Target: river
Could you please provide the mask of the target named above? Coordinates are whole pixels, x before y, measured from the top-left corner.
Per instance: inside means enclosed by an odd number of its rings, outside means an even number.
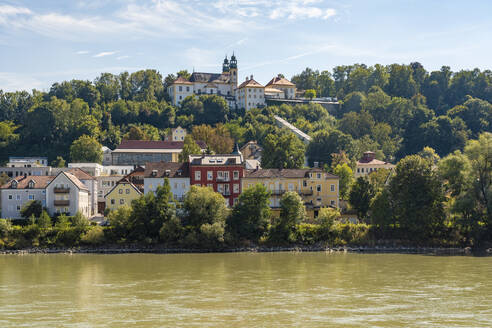
[[[0,327],[286,327],[492,327],[492,257],[403,255],[399,254],[355,254],[318,252],[310,253],[157,254],[78,255],[0,255]]]

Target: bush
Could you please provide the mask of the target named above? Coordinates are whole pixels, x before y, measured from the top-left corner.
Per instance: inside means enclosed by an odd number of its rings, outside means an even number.
[[[317,243],[320,239],[320,234],[321,226],[316,224],[302,223],[296,226],[296,239],[298,243],[301,243],[305,245],[311,245]]]
[[[100,245],[104,243],[105,242],[105,238],[104,229],[100,226],[92,226],[81,238],[81,243],[89,245]]]

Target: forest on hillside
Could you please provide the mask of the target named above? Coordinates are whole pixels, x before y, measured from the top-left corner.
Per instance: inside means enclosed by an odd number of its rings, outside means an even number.
[[[234,142],[241,144],[250,140],[257,140],[267,150],[266,167],[297,167],[303,164],[299,158],[306,153],[311,163],[315,161],[330,165],[333,153],[344,152],[352,161],[368,150],[374,150],[379,158],[394,162],[408,155],[417,153],[427,146],[433,148],[440,157],[463,148],[468,139],[476,139],[480,133],[492,131],[492,71],[478,69],[453,72],[446,65],[437,71],[428,72],[419,62],[408,65],[368,66],[361,64],[335,67],[332,72],[308,69],[290,78],[302,90],[314,89],[319,96],[336,96],[341,102],[340,110],[332,115],[319,105],[275,106],[244,112],[231,110],[222,98],[214,95],[191,96],[177,108],[169,103],[165,88],[178,76],[188,76],[189,72],[183,71],[164,77],[155,70],[143,70],[132,73],[124,72],[118,75],[103,73],[93,81],[74,80],[54,83],[48,92],[34,91],[0,92],[0,162],[6,161],[9,155],[34,156],[48,156],[50,161],[59,164],[60,160],[75,161],[80,159],[69,150],[74,141],[87,145],[98,143],[114,149],[123,138],[155,140],[162,139],[169,129],[180,125],[191,130],[194,138],[206,141],[213,152],[223,153],[231,150]],[[279,131],[273,123],[273,114],[280,115],[314,138],[307,149],[290,135]]]

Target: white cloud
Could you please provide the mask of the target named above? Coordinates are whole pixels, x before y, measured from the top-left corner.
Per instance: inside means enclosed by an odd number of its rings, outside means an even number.
[[[108,56],[114,55],[117,52],[115,51],[109,51],[105,52],[101,52],[97,54],[96,54],[92,57],[96,58]]]
[[[16,7],[9,5],[0,5],[0,16],[16,15],[27,14],[31,14],[31,12],[28,8],[22,7]]]
[[[0,72],[0,86],[3,91],[11,92],[21,90],[25,90],[30,91],[33,89],[39,89],[41,88],[46,84],[41,81],[31,76],[32,75],[19,74],[8,72]]]
[[[305,0],[303,1],[291,1],[283,6],[278,6],[272,10],[269,17],[274,20],[278,19],[282,19],[286,18],[290,20],[307,19],[327,19],[336,15],[336,10],[332,8],[327,8],[320,6],[315,6],[312,4],[320,2],[319,1],[309,0]]]
[[[76,54],[78,55],[82,55],[90,53],[88,52],[90,51],[83,50],[81,51],[77,51]]]

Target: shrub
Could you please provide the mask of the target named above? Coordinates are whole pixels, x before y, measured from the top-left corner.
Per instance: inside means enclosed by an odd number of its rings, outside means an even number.
[[[93,245],[100,245],[104,243],[105,241],[104,229],[100,226],[92,226],[86,233],[82,235],[81,240],[82,244]]]

